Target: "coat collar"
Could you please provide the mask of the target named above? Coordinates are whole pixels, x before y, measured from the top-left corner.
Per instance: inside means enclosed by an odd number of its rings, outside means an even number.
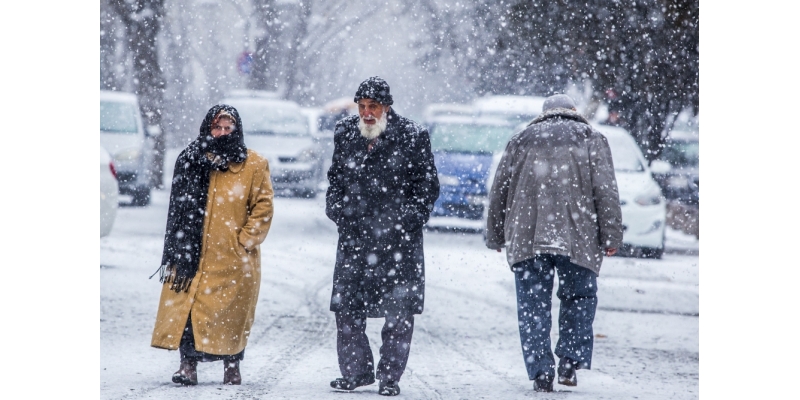
[[[541,114],[531,122],[527,125],[529,126],[550,119],[558,117],[563,118],[570,119],[587,124],[588,126],[589,122],[583,116],[576,111],[570,109],[562,108],[555,108],[547,111]]]
[[[237,163],[233,163],[229,164],[229,171],[236,173],[240,172],[243,168],[246,161],[251,155],[252,150],[248,149],[247,150],[247,156],[243,162]]]
[[[237,173],[241,171],[243,168],[246,159],[245,157],[245,161],[237,163],[230,163],[228,164],[228,168],[227,170],[233,173]],[[251,150],[247,149],[247,155],[249,156]],[[212,156],[207,153],[206,156],[210,158]]]
[[[244,162],[240,162],[242,163],[233,163],[229,164],[228,169],[231,172],[236,173],[240,172],[243,168],[244,164]]]

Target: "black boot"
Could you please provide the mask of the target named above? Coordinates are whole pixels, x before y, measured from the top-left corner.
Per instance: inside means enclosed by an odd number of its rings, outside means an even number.
[[[560,359],[559,364],[557,371],[558,375],[558,383],[562,385],[571,386],[577,386],[577,378],[576,371],[578,368],[578,362],[575,361],[566,357]]]
[[[395,381],[381,381],[379,384],[379,394],[385,396],[397,396],[400,392],[399,384]]]
[[[549,375],[541,374],[536,377],[534,381],[534,391],[539,392],[553,392],[553,376]]]
[[[184,385],[197,385],[198,382],[197,377],[197,373],[196,369],[197,365],[197,361],[193,360],[182,359],[181,361],[179,370],[174,373],[172,377],[172,382]]]
[[[232,385],[241,385],[241,376],[239,366],[239,360],[232,361],[224,360],[224,369],[223,384]]]
[[[371,373],[365,373],[357,376],[345,378],[338,378],[330,382],[330,386],[335,389],[342,390],[346,390],[351,391],[358,387],[369,385],[374,383],[375,381],[374,375]]]

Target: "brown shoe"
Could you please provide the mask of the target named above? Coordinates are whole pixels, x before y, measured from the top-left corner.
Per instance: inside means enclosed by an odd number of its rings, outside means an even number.
[[[241,385],[241,377],[238,360],[234,361],[230,361],[224,360],[224,375],[223,384],[234,385]]]
[[[180,365],[180,369],[173,374],[172,379],[173,383],[178,383],[184,385],[197,385],[198,382],[197,377],[197,373],[196,369],[197,365],[197,361],[182,360]]]

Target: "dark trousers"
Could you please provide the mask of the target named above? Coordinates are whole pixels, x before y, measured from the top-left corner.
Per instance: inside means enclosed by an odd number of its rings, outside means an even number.
[[[181,360],[187,360],[199,362],[207,362],[223,360],[228,361],[236,361],[243,360],[244,356],[244,350],[237,354],[233,355],[217,355],[201,352],[196,350],[192,324],[191,321],[191,313],[187,319],[187,323],[181,338],[179,349]]]
[[[375,372],[373,356],[365,331],[366,327],[366,314],[356,312],[346,311],[335,313],[337,326],[337,348],[340,371],[344,378],[349,378],[359,375],[374,373],[379,381],[399,381],[404,371],[409,356],[414,322],[414,316],[387,316],[381,332],[382,342],[380,349],[380,361]]]
[[[533,380],[540,374],[555,376],[555,362],[551,347],[550,333],[552,322],[551,312],[552,304],[553,279],[556,270],[559,278],[559,288],[556,294],[560,301],[559,330],[559,338],[554,353],[560,358],[566,357],[578,362],[578,368],[590,369],[593,346],[593,331],[592,326],[597,305],[597,275],[592,271],[569,262],[569,258],[565,256],[543,254],[513,265],[516,283],[519,328],[523,355],[529,379]]]

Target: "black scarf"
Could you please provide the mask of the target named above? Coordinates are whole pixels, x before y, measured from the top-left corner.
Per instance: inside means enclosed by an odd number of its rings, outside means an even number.
[[[176,292],[187,291],[198,269],[202,250],[203,232],[211,170],[227,171],[229,164],[245,162],[247,149],[244,143],[241,119],[236,109],[227,105],[216,105],[209,110],[200,128],[200,134],[178,157],[175,166],[170,197],[168,217],[162,259],[160,269],[160,282],[171,284],[170,288]],[[218,113],[224,109],[236,119],[235,130],[227,135],[216,138],[211,137],[211,126]]]

